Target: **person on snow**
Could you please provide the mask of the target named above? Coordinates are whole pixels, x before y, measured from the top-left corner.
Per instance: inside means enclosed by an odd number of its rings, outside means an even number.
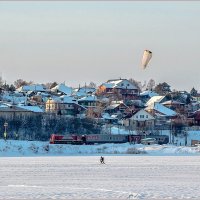
[[[100,158],[100,162],[101,164],[105,164],[104,159],[104,157],[102,155]]]

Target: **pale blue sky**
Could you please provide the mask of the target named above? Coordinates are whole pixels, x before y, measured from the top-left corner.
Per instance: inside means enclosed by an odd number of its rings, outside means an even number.
[[[179,2],[163,2],[159,1],[153,2],[144,1],[140,2],[131,1],[123,2],[114,1],[106,2],[74,2],[64,1],[58,2],[54,1],[46,2],[16,2],[0,2],[0,71],[5,79],[10,82],[20,78],[27,80],[32,80],[39,83],[43,83],[52,81],[63,82],[70,86],[84,85],[84,83],[92,81],[99,84],[112,78],[132,78],[142,81],[153,78],[157,84],[164,81],[170,84],[173,88],[190,90],[193,86],[200,91],[200,2],[191,2],[187,1]],[[150,65],[146,70],[142,70],[140,66],[142,54],[144,49],[152,50],[153,56]]]

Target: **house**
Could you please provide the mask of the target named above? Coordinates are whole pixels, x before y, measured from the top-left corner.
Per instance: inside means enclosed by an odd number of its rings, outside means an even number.
[[[109,105],[105,108],[105,112],[110,114],[110,115],[114,114],[121,115],[128,109],[130,108],[121,101],[112,101],[110,105]]]
[[[169,118],[174,117],[178,114],[177,113],[171,109],[170,109],[163,105],[159,103],[156,103],[152,104],[144,109],[147,111],[148,111],[148,112],[153,114],[153,116],[158,115],[162,115]]]
[[[172,110],[176,111],[177,113],[184,114],[185,112],[185,103],[179,102],[181,101],[169,100],[170,101],[166,101],[161,104],[167,107]]]
[[[193,100],[190,102],[191,103],[187,105],[188,116],[189,115],[191,114],[189,113],[192,113],[200,109],[200,102],[195,100]]]
[[[64,95],[56,99],[49,98],[46,102],[45,105],[45,110],[47,113],[61,115],[75,115],[80,114],[86,110],[83,106],[81,106],[78,104],[76,99],[74,99],[74,97]]]
[[[55,86],[56,87],[51,88],[51,92],[56,93],[62,95],[66,95],[71,96],[73,91],[71,87],[67,87],[65,84],[62,83]]]
[[[88,96],[94,95],[96,91],[96,89],[91,87],[83,87],[81,88],[75,89],[73,92],[73,96],[77,98],[78,99]]]
[[[97,101],[98,103],[97,97],[94,95],[89,95],[87,96],[86,96],[82,98],[78,99],[78,104],[87,108],[90,107],[96,107],[97,105]]]
[[[200,110],[198,110],[196,111],[188,117],[191,118],[193,118],[193,122],[195,126],[196,125],[200,126]]]
[[[113,80],[108,80],[108,81],[100,85],[97,90],[96,94],[99,96],[103,96],[108,97],[114,100],[130,100],[135,99],[137,98],[139,94],[139,90],[137,86],[133,83],[129,81],[126,79],[111,79]]]
[[[192,95],[193,100],[195,100],[200,103],[200,94],[198,93],[199,94]]]
[[[40,114],[44,113],[43,112],[43,110],[37,106],[24,106],[16,105],[12,105],[6,104],[8,105],[1,105],[0,108],[0,117],[4,118],[5,119],[9,119],[20,118],[20,119],[33,116]]]
[[[102,113],[102,117],[103,121],[107,123],[114,124],[114,123],[117,124],[118,120],[117,116],[115,115],[111,115],[108,113]]]
[[[143,131],[152,130],[154,126],[154,124],[155,118],[149,113],[143,109],[142,109],[138,111],[137,111],[134,113],[133,113],[132,117],[128,118],[123,120],[123,124],[126,126],[129,126],[131,130],[138,130]]]
[[[176,112],[159,103],[155,103],[145,108],[145,112],[146,111],[155,117],[155,125],[160,127],[160,128],[164,129],[165,126],[169,126],[169,122],[168,124],[169,119],[171,119],[176,118],[177,114]]]

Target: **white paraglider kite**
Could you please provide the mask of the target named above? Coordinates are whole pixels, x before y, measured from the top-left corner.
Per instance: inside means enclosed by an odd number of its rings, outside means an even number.
[[[152,52],[148,50],[144,50],[142,61],[142,67],[144,70],[147,66],[149,62],[152,57]]]

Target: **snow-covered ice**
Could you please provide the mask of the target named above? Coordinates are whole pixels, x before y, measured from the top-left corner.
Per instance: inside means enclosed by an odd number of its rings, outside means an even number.
[[[121,155],[129,154],[156,155],[156,156],[163,155],[200,155],[200,147],[197,146],[193,147],[188,146],[164,145],[156,145],[158,144],[153,145],[131,144],[127,143],[121,144],[111,144],[89,145],[77,145],[57,144],[53,144],[49,145],[49,142],[31,141],[25,141],[9,140],[5,141],[0,139],[0,156],[4,157],[9,156],[7,157],[24,156],[55,156],[78,155],[98,155],[102,154]]]
[[[88,199],[174,199],[200,199],[200,192],[199,188],[200,182],[200,156],[143,156],[133,155],[131,156],[105,156],[105,165],[99,164],[99,156],[75,156],[53,157],[0,157],[0,199]]]
[[[30,141],[0,140],[0,200],[15,199],[155,199],[200,199],[200,192],[199,188],[200,182],[200,147],[196,147],[167,145],[145,145],[139,144],[135,145],[127,143],[123,144],[80,145],[51,145],[47,142]],[[106,164],[102,166],[99,162],[100,155],[104,155]]]

